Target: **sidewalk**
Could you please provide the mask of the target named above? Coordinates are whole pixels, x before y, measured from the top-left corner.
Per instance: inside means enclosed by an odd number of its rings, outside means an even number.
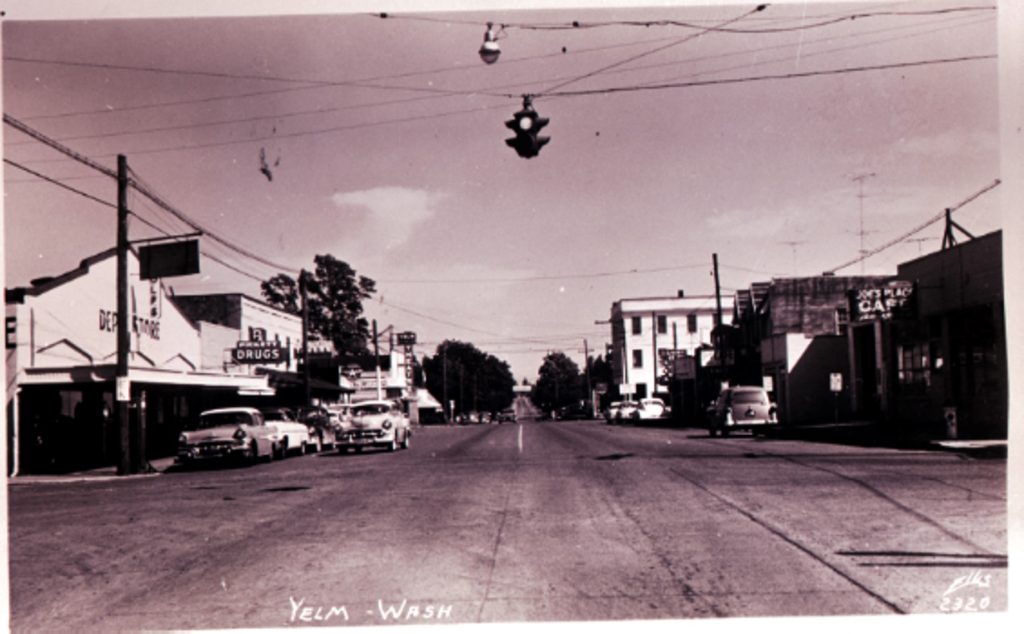
[[[150,462],[154,472],[127,475],[121,476],[117,475],[117,467],[113,465],[94,469],[63,474],[49,474],[8,476],[7,481],[9,485],[104,481],[117,480],[131,480],[158,476],[174,465],[174,456],[152,460]]]
[[[1005,458],[1007,454],[1007,440],[937,440],[921,434],[902,434],[883,424],[864,421],[853,422],[792,426],[783,426],[777,429],[775,437],[782,438],[871,447],[941,451],[950,451],[981,458]]]

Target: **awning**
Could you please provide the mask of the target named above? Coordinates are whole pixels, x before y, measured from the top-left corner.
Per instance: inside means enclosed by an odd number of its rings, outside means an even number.
[[[267,377],[269,386],[276,389],[295,389],[304,388],[304,378],[300,373],[258,368],[257,372]],[[311,391],[336,395],[342,393],[355,391],[351,388],[312,377],[310,377],[309,384]]]
[[[196,371],[186,371],[151,368],[129,367],[128,378],[132,383],[221,388],[232,388],[240,390],[268,391],[268,381],[266,376],[230,374]],[[22,370],[17,379],[19,385],[75,384],[113,382],[116,375],[116,365],[77,366],[58,368],[27,368]]]
[[[441,403],[434,398],[427,390],[423,388],[416,389],[417,397],[417,409],[441,409],[442,407]]]

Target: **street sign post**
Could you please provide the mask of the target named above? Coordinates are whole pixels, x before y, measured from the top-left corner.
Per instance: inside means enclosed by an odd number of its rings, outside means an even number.
[[[834,396],[834,422],[838,423],[838,397],[843,388],[842,373],[830,373],[830,388]]]

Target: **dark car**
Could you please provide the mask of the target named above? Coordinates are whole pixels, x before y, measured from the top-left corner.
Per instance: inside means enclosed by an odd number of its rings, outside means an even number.
[[[504,422],[510,422],[514,423],[517,422],[517,417],[514,408],[506,408],[498,413],[496,418],[498,423],[500,424]]]
[[[581,404],[574,404],[572,405],[564,406],[556,410],[556,420],[587,420],[594,417],[589,407]]]
[[[709,423],[709,433],[712,437],[719,433],[723,436],[728,436],[732,431],[749,430],[756,434],[764,433],[778,425],[777,406],[771,402],[765,389],[759,386],[736,386],[724,389],[716,400],[708,407]]]

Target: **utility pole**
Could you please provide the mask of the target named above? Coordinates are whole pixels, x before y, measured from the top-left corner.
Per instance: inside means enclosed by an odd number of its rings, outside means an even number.
[[[652,374],[651,391],[647,396],[652,396],[657,389],[658,383],[658,366],[659,362],[657,344],[657,315],[653,310],[651,316],[652,320],[651,329],[652,346],[651,365]]]
[[[859,191],[858,195],[859,203],[859,222],[860,228],[859,232],[860,244],[859,254],[863,256],[868,252],[865,250],[864,241],[865,232],[864,225],[864,206],[863,201],[865,197],[864,192],[864,181],[868,178],[876,176],[876,173],[864,173],[851,177],[851,179],[858,182],[859,186]],[[861,274],[864,275],[864,261],[862,258],[861,263]]]
[[[449,411],[447,384],[447,372],[448,368],[447,359],[447,342],[445,342],[442,349],[443,361],[442,375],[443,379],[443,397],[442,410],[445,415],[445,423],[449,422],[451,414]]]
[[[721,360],[721,354],[719,342],[720,334],[720,328],[722,324],[722,311],[719,274],[718,259],[717,253],[713,253],[713,272],[715,288],[716,310],[714,324],[714,328],[713,343],[715,352],[715,356]]]
[[[118,155],[117,160],[118,167],[117,180],[118,214],[116,251],[117,319],[117,338],[115,383],[116,411],[118,422],[120,441],[120,450],[117,475],[125,475],[134,472],[134,467],[130,413],[131,389],[128,368],[128,361],[130,345],[128,287],[128,217],[127,194],[128,181],[127,172],[127,161],[125,155]]]
[[[591,383],[590,364],[588,344],[587,339],[583,340],[584,347],[585,365],[586,387],[586,397],[589,403],[592,412],[596,411],[593,401],[594,401]]]
[[[308,349],[308,327],[309,315],[308,310],[307,273],[304,269],[300,271],[299,282],[301,302],[302,324],[302,343],[303,375],[304,405],[308,407],[311,403],[310,376],[310,367]]]
[[[378,332],[377,322],[374,318],[372,322],[375,368],[376,384],[376,393],[378,401],[382,399],[382,378],[379,357]]]

